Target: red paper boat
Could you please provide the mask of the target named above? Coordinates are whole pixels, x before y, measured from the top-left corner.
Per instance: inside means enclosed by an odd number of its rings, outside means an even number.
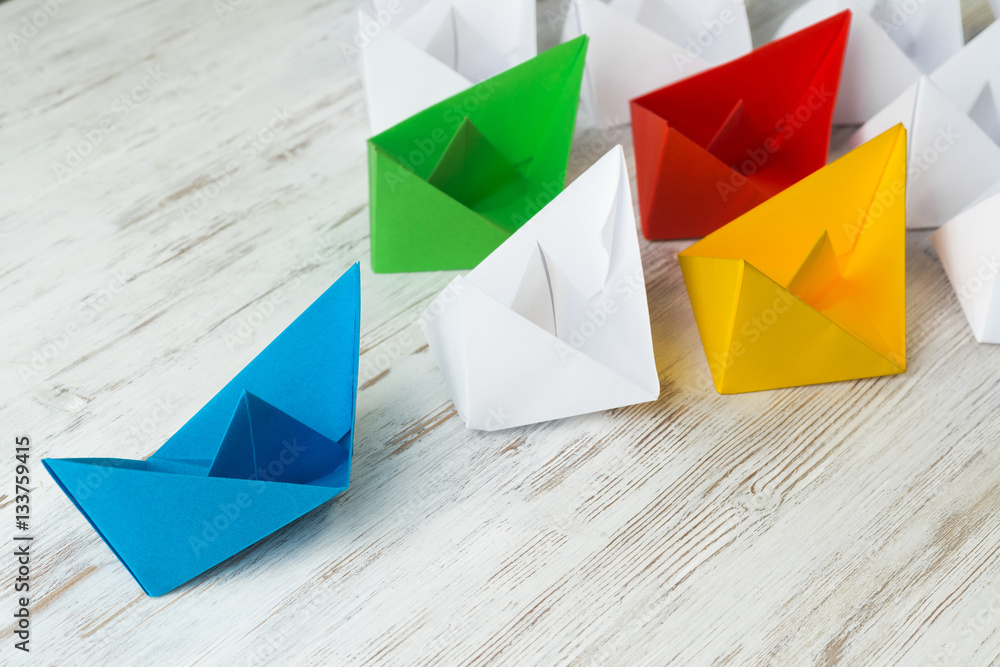
[[[644,237],[656,240],[698,237],[711,233],[826,164],[832,119],[850,25],[850,11],[846,11],[761,47],[744,56],[631,100],[631,110],[639,204]]]

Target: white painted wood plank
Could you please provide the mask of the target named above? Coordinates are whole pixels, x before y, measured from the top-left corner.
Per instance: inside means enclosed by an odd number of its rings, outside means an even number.
[[[35,560],[33,659],[43,664],[258,664],[272,661],[333,664],[991,664],[1000,654],[1000,550],[997,398],[1000,349],[975,343],[925,233],[908,234],[909,371],[902,376],[738,396],[719,397],[712,387],[676,258],[680,243],[642,243],[662,396],[656,403],[498,433],[475,433],[461,427],[415,319],[454,274],[372,275],[368,264],[366,120],[357,68],[340,50],[352,38],[355,5],[349,2],[77,2],[67,0],[22,50],[0,49],[0,183],[0,309],[5,318],[0,408],[6,436],[27,432],[33,439]],[[362,354],[354,474],[349,492],[169,595],[148,599],[37,464],[41,456],[148,456],[357,258],[363,269]],[[571,162],[574,176],[619,140],[631,158],[630,134],[581,134]],[[116,123],[63,183],[52,168],[109,117]],[[38,5],[14,0],[0,4],[0,26],[13,31]],[[268,125],[277,109],[288,112],[288,124],[251,152],[245,142]],[[751,2],[755,26],[774,19],[790,2]],[[121,99],[150,74],[163,72],[124,114]],[[4,466],[0,516],[12,522],[11,477]],[[0,661],[13,656],[10,624],[1,624]],[[970,23],[988,20],[981,2],[964,7]],[[543,41],[552,37],[545,3],[538,12]],[[5,584],[0,609],[13,609],[13,595]],[[233,161],[238,172],[217,177]]]

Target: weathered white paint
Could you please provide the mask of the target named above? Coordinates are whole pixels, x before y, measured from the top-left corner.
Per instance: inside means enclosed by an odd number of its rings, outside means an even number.
[[[642,244],[662,396],[652,404],[493,434],[467,431],[457,418],[415,320],[454,273],[374,276],[368,267],[365,113],[357,67],[340,53],[355,27],[354,3],[245,0],[91,3],[67,0],[16,54],[6,36],[37,10],[34,1],[0,3],[0,233],[0,310],[4,318],[0,405],[7,452],[20,432],[32,436],[34,481],[33,661],[42,664],[252,664],[258,661],[336,664],[448,665],[823,664],[989,664],[1000,656],[1000,418],[1000,347],[976,344],[924,232],[908,235],[909,372],[902,376],[739,396],[719,397],[712,388],[672,243]],[[357,258],[363,266],[362,354],[354,473],[350,492],[168,596],[148,599],[40,468],[41,456],[146,457]],[[111,115],[118,121],[64,183],[51,167]],[[10,629],[12,558],[0,558],[0,661],[15,663]],[[610,147],[608,136],[582,135],[572,161],[574,176]],[[274,120],[275,109],[288,111],[288,123],[251,157],[240,144]],[[13,533],[11,452],[1,467],[2,532]],[[17,371],[64,339],[68,342],[27,381]],[[116,100],[146,79],[147,89],[126,116]],[[757,25],[773,16],[771,4],[750,5]],[[557,2],[540,8],[539,26],[547,28]],[[630,134],[620,133],[631,162]]]

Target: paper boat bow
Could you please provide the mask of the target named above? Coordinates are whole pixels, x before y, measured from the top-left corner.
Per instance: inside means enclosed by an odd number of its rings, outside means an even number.
[[[46,469],[145,591],[152,596],[164,594],[343,492],[348,486],[352,451],[359,348],[360,285],[358,265],[354,265],[147,460],[97,459],[44,459]]]
[[[643,277],[624,156],[618,146],[591,167],[465,277],[457,277],[431,304],[420,321],[461,418],[472,429],[495,430],[655,400],[659,393]]]

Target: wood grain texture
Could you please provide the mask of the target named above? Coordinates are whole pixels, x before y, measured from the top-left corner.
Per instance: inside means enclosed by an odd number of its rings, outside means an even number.
[[[415,320],[454,274],[372,275],[369,264],[365,110],[357,66],[340,49],[353,38],[355,4],[346,0],[246,0],[89,3],[65,0],[25,45],[0,44],[0,311],[5,319],[0,404],[6,442],[27,433],[33,440],[33,664],[93,664],[681,665],[986,665],[1000,656],[1000,417],[1000,347],[976,344],[924,231],[907,234],[909,370],[901,376],[725,397],[714,392],[676,258],[681,243],[642,243],[662,396],[654,403],[502,432],[478,433],[462,427]],[[363,270],[362,348],[353,479],[347,493],[165,597],[148,599],[37,463],[42,456],[147,457],[356,259]],[[581,133],[571,161],[574,177],[619,140],[632,164],[630,133]],[[0,3],[2,32],[17,30],[39,5],[25,0]],[[3,467],[0,516],[13,534],[12,454]],[[12,559],[1,559],[0,617],[13,611]],[[756,27],[772,21],[790,2],[749,2]],[[551,43],[560,4],[539,5],[541,44]],[[9,622],[0,623],[0,662],[17,664]],[[985,3],[964,3],[967,17],[989,21]],[[53,162],[76,164],[60,179]]]

